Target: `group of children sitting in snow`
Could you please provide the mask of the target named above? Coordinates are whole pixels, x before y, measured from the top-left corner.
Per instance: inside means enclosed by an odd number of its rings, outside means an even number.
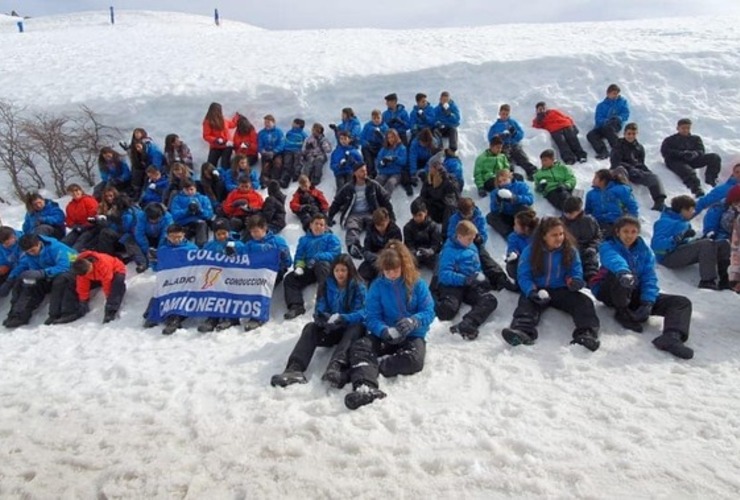
[[[700,288],[740,290],[740,260],[736,214],[740,208],[740,164],[725,183],[719,184],[720,156],[705,153],[699,137],[690,134],[690,120],[679,120],[678,133],[666,139],[661,149],[667,166],[681,177],[697,198],[681,194],[665,204],[666,196],[658,177],[647,168],[635,123],[628,123],[629,109],[617,86],[610,85],[605,99],[596,108],[595,128],[587,135],[598,159],[610,159],[611,167],[597,171],[585,201],[575,194],[576,177],[568,164],[586,160],[573,119],[538,102],[533,127],[549,130],[564,162],[549,149],[540,153],[540,169],[530,162],[520,143],[525,132],[504,104],[488,133],[489,147],[476,158],[472,174],[478,194],[489,199],[491,209],[485,217],[472,198],[463,196],[464,168],[456,153],[461,111],[445,91],[434,107],[422,93],[409,113],[393,94],[386,95],[386,111],[375,110],[363,127],[351,108],[343,108],[340,123],[329,125],[337,144],[333,148],[321,124],[313,124],[310,136],[299,118],[285,134],[268,114],[260,132],[240,113],[226,119],[218,102],[211,105],[203,121],[203,138],[209,145],[208,159],[195,181],[191,151],[175,133],[168,136],[161,151],[142,128],[134,129],[130,143],[121,143],[129,158],[106,146],[99,154],[101,181],[89,196],[77,183],[69,186],[70,201],[63,212],[57,203],[31,192],[22,230],[0,227],[0,297],[12,295],[6,328],[25,325],[48,293],[50,297],[47,324],[69,323],[89,313],[90,288],[101,284],[106,298],[103,323],[116,319],[125,293],[126,261],[132,260],[139,274],[156,267],[160,248],[203,248],[232,255],[278,250],[280,263],[275,286],[283,282],[287,321],[306,313],[303,289],[318,283],[313,319],[304,328],[283,372],[271,379],[277,387],[305,381],[305,374],[316,346],[336,346],[322,379],[337,387],[353,382],[344,402],[353,409],[386,395],[378,388],[378,372],[387,377],[421,371],[425,360],[425,337],[433,320],[452,321],[464,303],[472,306],[449,330],[471,341],[498,305],[495,293],[504,289],[521,294],[510,325],[501,334],[511,346],[534,344],[541,315],[550,306],[568,313],[575,324],[571,343],[597,351],[600,323],[591,298],[580,291],[589,287],[594,298],[615,309],[615,318],[623,327],[640,332],[650,316],[664,316],[663,333],[652,341],[656,347],[686,360],[694,355],[687,345],[692,305],[688,298],[659,292],[655,262],[674,269],[699,263]],[[646,185],[660,214],[649,245],[640,235],[639,209],[629,183]],[[418,197],[411,203],[411,219],[399,226],[390,195],[397,184]],[[488,224],[508,242],[504,270],[487,251]],[[287,222],[287,207],[305,229],[294,254],[280,233]],[[532,208],[536,191],[549,201],[563,216],[538,217]],[[319,188],[327,162],[335,176],[336,194],[330,203]],[[214,316],[197,327],[201,333],[228,328],[240,322]],[[168,315],[162,334],[171,334],[181,327],[185,317]],[[699,239],[689,221],[706,210],[704,233]],[[694,169],[705,166],[710,192],[704,195]],[[246,331],[262,326],[255,318],[242,319]],[[344,246],[332,229],[337,221],[345,231]],[[298,185],[288,201],[282,191],[294,182]],[[433,272],[429,286],[421,277],[423,267]],[[523,169],[527,179],[512,170],[515,164]]]

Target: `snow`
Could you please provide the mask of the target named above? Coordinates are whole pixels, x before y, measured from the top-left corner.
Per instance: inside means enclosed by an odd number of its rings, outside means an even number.
[[[511,348],[500,337],[517,303],[515,294],[499,292],[499,306],[474,343],[449,334],[447,321],[432,324],[425,370],[416,376],[380,381],[388,397],[352,413],[343,407],[343,392],[327,388],[320,380],[329,353],[320,349],[308,371],[309,383],[280,390],[269,386],[270,375],[280,372],[308,316],[286,323],[281,288],[277,290],[270,324],[249,334],[233,329],[213,334],[199,335],[192,324],[168,338],[141,328],[141,314],[155,284],[152,272],[137,276],[130,266],[126,300],[120,321],[101,326],[103,300],[96,294],[90,315],[71,325],[46,327],[44,306],[30,326],[0,333],[0,497],[328,498],[347,497],[601,497],[732,498],[740,494],[740,349],[731,312],[740,299],[734,293],[697,291],[698,270],[658,270],[663,291],[688,295],[695,304],[690,340],[696,358],[685,363],[656,350],[649,341],[660,332],[661,319],[652,317],[644,335],[623,331],[600,304],[602,349],[594,353],[570,345],[571,320],[555,310],[545,313],[536,346]],[[485,147],[485,135],[501,103],[508,101],[528,134],[523,146],[533,158],[550,143],[546,134],[529,128],[535,101],[544,100],[574,116],[585,138],[595,105],[610,82],[619,83],[630,102],[651,167],[660,174],[671,197],[687,191],[659,159],[660,140],[674,131],[676,119],[689,115],[708,149],[722,155],[724,180],[740,149],[740,102],[735,70],[740,64],[740,38],[735,17],[396,31],[371,30],[269,31],[231,21],[215,28],[210,18],[158,12],[119,12],[116,26],[107,25],[107,11],[28,19],[24,35],[12,23],[0,22],[0,97],[29,108],[66,112],[85,102],[127,133],[142,125],[158,140],[175,131],[192,147],[198,163],[206,158],[199,126],[209,102],[220,101],[228,113],[238,109],[257,124],[270,111],[284,128],[295,115],[326,124],[338,120],[341,107],[352,106],[364,122],[386,93],[397,92],[410,109],[416,91],[425,91],[434,102],[440,90],[449,90],[462,109],[461,152],[470,191],[474,156]],[[648,239],[655,217],[646,188],[636,187]],[[593,160],[576,168],[580,189],[587,189],[594,171],[607,165]],[[407,221],[409,199],[398,189],[393,198],[401,222]],[[2,207],[2,220],[20,226],[22,206]],[[291,215],[285,233],[293,248],[302,230]],[[493,234],[488,249],[502,262],[505,242]],[[553,211],[540,197],[535,207],[543,214]],[[331,174],[320,187],[333,196]],[[308,308],[313,306],[312,289],[305,292]]]

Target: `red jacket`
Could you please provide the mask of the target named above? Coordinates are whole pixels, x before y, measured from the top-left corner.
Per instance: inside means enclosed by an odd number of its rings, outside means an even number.
[[[208,121],[204,119],[202,126],[202,135],[204,140],[208,143],[210,148],[215,149],[226,149],[226,143],[231,140],[233,133],[232,129],[235,129],[236,117],[232,117],[231,119],[224,118],[224,129],[213,129]],[[223,140],[223,144],[219,144],[216,142],[219,138]]]
[[[545,112],[544,118],[540,121],[535,117],[532,124],[533,128],[544,129],[551,133],[561,130],[568,127],[574,126],[574,122],[572,118],[565,114],[555,109],[550,109]]]
[[[92,268],[89,273],[76,277],[76,291],[79,300],[85,302],[89,300],[91,284],[94,282],[100,282],[106,297],[110,296],[114,274],[126,274],[126,269],[124,263],[119,259],[107,254],[91,251],[84,251],[76,258],[88,258],[92,263]]]
[[[224,212],[228,217],[239,217],[247,215],[247,213],[239,208],[233,206],[234,202],[238,200],[246,200],[249,207],[254,210],[261,210],[264,202],[263,198],[258,192],[251,188],[247,192],[240,191],[238,188],[231,191],[222,205]]]
[[[318,204],[321,211],[325,213],[328,211],[329,205],[323,193],[312,185],[307,194],[314,198]],[[293,195],[289,205],[292,212],[296,214],[300,211],[302,205],[301,200],[301,195],[305,193],[299,189]]]
[[[235,132],[233,137],[234,149],[234,154],[241,154],[249,156],[256,156],[258,153],[258,139],[256,130],[253,128],[251,132],[245,135],[241,135],[237,132]],[[242,143],[247,144],[246,148],[241,147]]]
[[[65,223],[67,227],[71,228],[75,226],[82,226],[87,227],[91,226],[87,219],[97,215],[98,207],[98,202],[93,196],[85,194],[78,200],[71,200],[66,208],[66,214]]]

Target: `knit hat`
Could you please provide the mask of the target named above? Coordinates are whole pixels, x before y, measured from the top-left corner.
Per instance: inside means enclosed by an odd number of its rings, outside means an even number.
[[[731,205],[735,203],[740,202],[740,184],[732,187],[729,191],[726,197],[726,201],[727,205]]]

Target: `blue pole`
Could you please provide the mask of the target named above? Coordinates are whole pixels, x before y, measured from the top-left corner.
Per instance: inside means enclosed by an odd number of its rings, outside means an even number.
[[[17,28],[18,26],[19,33],[24,33],[24,25],[23,21],[18,21],[17,24]]]
[[[218,9],[214,9],[214,16],[215,24],[218,26],[220,26],[220,21]]]
[[[112,6],[110,6],[110,21],[113,26],[115,24],[115,20],[114,7]]]

